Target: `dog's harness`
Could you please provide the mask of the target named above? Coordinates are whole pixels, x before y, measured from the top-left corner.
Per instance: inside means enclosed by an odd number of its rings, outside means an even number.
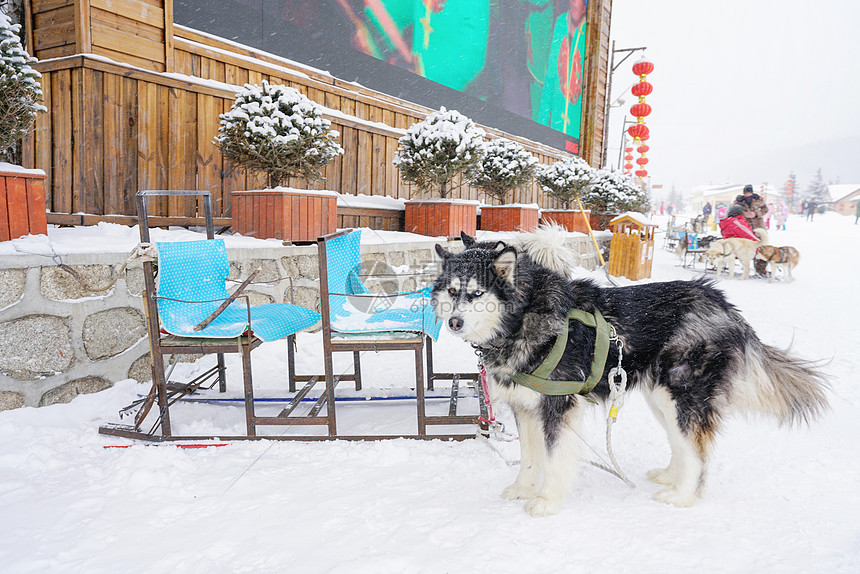
[[[610,344],[610,340],[618,337],[613,337],[613,330],[596,308],[594,314],[578,309],[571,309],[566,316],[564,329],[556,338],[555,344],[542,364],[531,373],[520,373],[511,377],[515,382],[542,394],[553,395],[587,394],[594,388],[603,375],[608,355]],[[596,332],[594,355],[589,376],[585,381],[571,381],[551,380],[547,379],[556,368],[563,354],[567,344],[569,333],[569,323],[571,319],[576,320],[588,327],[594,328]]]
[[[734,253],[734,248],[731,244],[727,242],[723,242],[719,244],[722,252],[721,256],[725,257]],[[728,252],[727,253],[726,248],[728,248]]]
[[[773,257],[768,258],[764,258],[769,262],[773,263],[778,264],[784,263],[790,261],[790,253],[788,249],[784,247],[778,247],[776,252]],[[778,260],[776,255],[778,254]]]

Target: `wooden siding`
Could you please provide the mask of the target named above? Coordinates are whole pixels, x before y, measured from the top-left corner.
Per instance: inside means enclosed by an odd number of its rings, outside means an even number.
[[[432,110],[288,62],[283,59],[172,24],[172,0],[32,0],[30,23],[35,54],[43,60],[39,65],[48,113],[40,115],[24,147],[25,166],[46,170],[46,205],[56,214],[133,215],[135,191],[146,188],[198,188],[212,191],[216,218],[230,218],[232,190],[264,188],[265,178],[231,166],[212,143],[218,127],[218,115],[229,109],[234,98],[234,86],[266,80],[292,86],[317,102],[339,112],[329,117],[346,152],[324,170],[325,180],[309,185],[300,179],[288,182],[291,187],[333,190],[348,194],[384,195],[417,199],[425,196],[401,180],[392,162],[401,133]],[[593,3],[594,33],[588,48],[599,52],[587,70],[582,155],[595,167],[600,163],[610,0]],[[193,218],[199,211],[192,198],[157,198],[153,216]],[[521,143],[545,165],[569,155],[559,150],[486,127],[489,137],[508,137]],[[551,208],[560,206],[533,184],[516,192],[511,201]],[[451,197],[494,202],[458,178],[452,184]],[[186,80],[177,75],[164,75],[164,71],[199,78]]]

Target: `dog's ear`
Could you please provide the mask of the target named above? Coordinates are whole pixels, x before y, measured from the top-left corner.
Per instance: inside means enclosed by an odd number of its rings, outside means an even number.
[[[473,246],[476,242],[475,238],[470,236],[463,231],[462,230],[460,236],[464,246],[467,249]]]
[[[511,247],[507,247],[501,251],[493,263],[497,275],[504,280],[510,283],[513,283],[517,262],[517,253],[515,248]]]
[[[497,241],[497,242],[493,249],[496,251],[501,251],[507,247],[508,247],[506,243],[502,241]]]
[[[441,244],[436,244],[435,249],[437,253],[443,260],[443,261],[452,256],[453,254],[449,251],[444,248]]]

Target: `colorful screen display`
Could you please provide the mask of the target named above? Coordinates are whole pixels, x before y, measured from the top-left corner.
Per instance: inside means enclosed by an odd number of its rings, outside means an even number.
[[[459,110],[479,123],[570,151],[579,152],[587,23],[587,0],[218,0],[174,0],[175,23],[207,32],[330,72],[333,76],[436,109],[442,106]]]

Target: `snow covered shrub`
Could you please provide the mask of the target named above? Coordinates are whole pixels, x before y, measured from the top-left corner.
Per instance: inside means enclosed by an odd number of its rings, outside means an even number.
[[[451,179],[461,173],[470,178],[482,157],[484,131],[479,128],[468,118],[454,110],[448,111],[443,107],[437,112],[433,112],[424,120],[409,127],[406,134],[399,139],[399,144],[393,163],[399,168],[402,180],[415,184],[421,190],[439,189],[440,197],[445,198],[449,192],[448,185]]]
[[[41,74],[30,66],[38,61],[25,52],[18,36],[20,25],[12,25],[6,14],[0,12],[0,157],[4,156],[13,145],[28,133],[38,113],[48,111],[42,104]]]
[[[220,115],[219,132],[214,141],[225,158],[248,170],[267,173],[269,187],[283,185],[289,177],[303,178],[310,182],[322,178],[321,169],[344,151],[337,142],[339,132],[330,129],[332,123],[322,117],[322,107],[309,99],[293,88],[281,85],[272,85],[263,79],[262,86],[246,84],[238,94],[230,111]]]
[[[561,201],[565,209],[570,209],[571,201],[582,196],[595,174],[595,170],[584,160],[578,157],[571,157],[555,162],[551,165],[538,168],[536,175],[537,182],[547,194]]]
[[[508,139],[500,138],[484,144],[484,154],[476,169],[472,179],[472,183],[487,194],[495,198],[502,204],[507,203],[509,192],[528,184],[534,174],[538,161],[534,156],[517,143]]]
[[[598,170],[592,182],[581,198],[583,205],[596,213],[620,213],[631,211],[645,213],[650,209],[650,202],[646,192],[640,187],[636,181],[625,176],[619,171]]]

